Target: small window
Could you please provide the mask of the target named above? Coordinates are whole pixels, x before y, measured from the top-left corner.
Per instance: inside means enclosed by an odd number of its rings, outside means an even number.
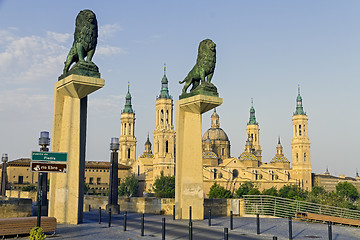
[[[128,159],[130,159],[130,149],[128,149],[128,153],[127,156],[128,154]]]
[[[215,176],[213,176],[215,180],[217,177],[217,169],[214,169],[214,173],[213,171],[214,175]]]
[[[131,125],[130,123],[128,129],[129,133],[128,134],[129,136],[132,135],[131,132]]]
[[[298,153],[296,153],[296,159],[298,163]]]
[[[224,155],[224,148],[222,148],[222,155]]]
[[[90,177],[89,182],[89,184],[93,184],[93,177]]]
[[[304,153],[304,163],[306,160],[306,153]]]
[[[140,174],[140,166],[138,165],[137,175],[139,176]]]
[[[169,147],[168,141],[166,139],[165,145],[165,149],[166,153],[168,153]]]
[[[124,127],[124,135],[126,135],[127,129],[127,124],[125,122]]]
[[[101,184],[101,178],[98,177],[97,180],[97,184]]]
[[[118,178],[118,184],[119,186],[121,182],[121,178]]]

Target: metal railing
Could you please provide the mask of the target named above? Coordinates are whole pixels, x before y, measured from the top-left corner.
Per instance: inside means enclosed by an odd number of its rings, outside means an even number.
[[[360,211],[337,207],[325,205],[302,201],[271,196],[265,195],[244,195],[245,209],[245,214],[255,214],[268,215],[278,217],[296,217],[296,213],[301,212],[305,212],[338,217],[352,219],[356,219],[360,220]]]

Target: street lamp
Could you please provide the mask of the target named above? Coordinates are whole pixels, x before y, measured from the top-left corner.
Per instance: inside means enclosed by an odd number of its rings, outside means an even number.
[[[109,187],[108,204],[106,205],[106,209],[108,212],[111,208],[111,212],[115,214],[119,214],[120,210],[120,206],[118,204],[118,158],[119,142],[119,138],[114,137],[112,138],[111,139],[110,148],[111,152],[110,163],[110,174]]]
[[[6,192],[7,178],[7,167],[8,155],[9,154],[5,153],[3,154],[2,155],[2,168],[1,183],[1,187],[0,192],[1,196],[6,196]]]
[[[48,174],[46,173],[39,172],[38,175],[38,181],[37,202],[38,210],[37,223],[37,227],[40,227],[41,221],[41,215],[47,216],[47,185]],[[48,147],[50,144],[49,132],[45,131],[41,131],[43,132],[40,132],[39,145],[41,146],[40,151],[44,152],[48,152],[49,151]],[[46,211],[43,215],[41,212],[41,206],[46,206],[45,211]]]

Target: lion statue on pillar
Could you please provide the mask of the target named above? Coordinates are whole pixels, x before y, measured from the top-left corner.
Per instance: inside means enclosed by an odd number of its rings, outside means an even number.
[[[192,69],[188,74],[184,80],[179,82],[180,84],[185,83],[182,92],[184,95],[191,84],[192,84],[191,92],[201,84],[206,83],[210,83],[214,73],[216,60],[216,45],[213,41],[209,39],[204,39],[206,40],[201,41],[199,45],[198,52],[197,60],[195,65]]]
[[[63,71],[64,75],[68,72],[70,67],[72,63],[87,63],[88,67],[94,69],[94,68],[98,69],[92,61],[95,51],[97,43],[98,33],[98,26],[96,17],[95,13],[90,10],[86,9],[87,10],[83,10],[77,15],[74,36],[74,41],[72,47],[69,52],[67,57]],[[86,61],[84,60],[86,56]]]

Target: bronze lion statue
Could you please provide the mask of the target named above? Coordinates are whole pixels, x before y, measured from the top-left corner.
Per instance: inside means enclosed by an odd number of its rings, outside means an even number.
[[[181,92],[185,94],[188,88],[192,83],[192,87],[190,92],[199,86],[201,80],[201,84],[205,82],[210,83],[214,73],[216,60],[216,45],[213,41],[209,39],[202,40],[199,45],[198,54],[197,60],[195,65],[192,69],[188,74],[184,80],[179,82],[181,84],[185,82],[185,84]]]
[[[72,63],[85,62],[85,58],[86,56],[86,62],[92,63],[92,59],[96,49],[98,34],[98,26],[96,17],[95,13],[90,10],[83,10],[76,16],[76,23],[74,35],[74,41],[69,53],[65,62],[65,66],[63,72],[64,74],[68,72],[70,67]]]

